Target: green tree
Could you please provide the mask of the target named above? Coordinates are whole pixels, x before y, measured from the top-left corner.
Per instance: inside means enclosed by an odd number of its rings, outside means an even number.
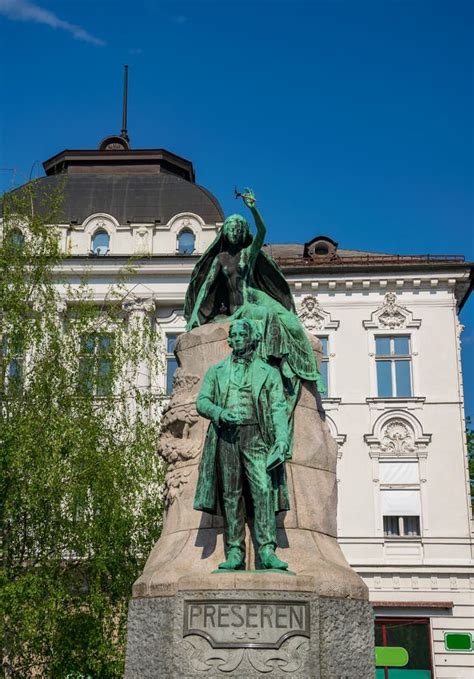
[[[0,526],[1,534],[0,587],[2,667],[4,677],[120,677],[123,673],[127,605],[133,583],[161,529],[163,470],[156,455],[160,395],[137,387],[135,377],[146,355],[153,370],[159,370],[156,334],[147,322],[128,322],[123,305],[130,297],[127,287],[127,272],[110,290],[98,309],[85,279],[71,290],[57,277],[63,261],[54,224],[60,223],[61,195],[42,197],[41,215],[34,212],[33,185],[23,190],[3,197],[3,235],[0,244]]]
[[[467,416],[466,421],[466,436],[467,446],[468,464],[470,483],[471,503],[474,513],[474,430],[471,425],[471,418]]]

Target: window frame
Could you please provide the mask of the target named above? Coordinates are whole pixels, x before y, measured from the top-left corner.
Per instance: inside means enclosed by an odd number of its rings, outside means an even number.
[[[10,355],[9,344],[11,340],[7,332],[1,336],[0,355],[0,394],[8,398],[15,394],[17,395],[23,391],[25,376],[25,352],[24,348],[14,352]],[[11,370],[12,365],[19,367],[18,372],[14,376]]]
[[[405,459],[384,457],[383,460],[378,459],[378,478],[382,477],[380,465],[386,463],[397,463],[416,464],[418,480],[414,483],[406,482],[381,482],[378,484],[379,506],[379,514],[382,518],[381,532],[384,540],[421,540],[423,536],[423,502],[421,488],[421,472],[419,459],[407,458]],[[382,506],[382,491],[398,491],[414,491],[418,492],[419,498],[419,514],[404,514],[401,512],[398,514],[384,514]],[[418,517],[418,534],[414,535],[407,534],[405,530],[405,519]],[[398,534],[388,535],[385,530],[385,518],[398,518]]]
[[[78,391],[81,393],[87,393],[97,398],[105,398],[110,397],[113,393],[114,382],[113,369],[113,350],[109,350],[104,352],[100,352],[100,340],[105,337],[110,339],[110,345],[113,346],[114,338],[113,332],[102,332],[93,331],[86,333],[82,333],[79,337],[79,352],[78,356],[79,362],[79,378]],[[81,374],[82,366],[87,362],[92,365],[93,385],[93,389],[90,391],[88,386],[82,383]],[[100,386],[99,379],[100,366],[105,360],[110,367],[108,374],[108,382],[104,380],[105,389],[99,391]],[[84,350],[85,340],[94,337],[94,342],[92,351],[88,351]]]
[[[390,333],[382,332],[374,335],[374,350],[373,354],[375,358],[375,389],[377,398],[388,399],[393,399],[414,398],[414,393],[413,358],[414,353],[413,348],[413,341],[412,334],[407,332],[395,333]],[[410,393],[407,395],[400,395],[397,379],[396,366],[397,361],[408,363],[409,367],[409,389]],[[390,379],[391,395],[381,395],[378,372],[378,365],[384,363],[390,363]],[[395,353],[395,340],[401,338],[406,338],[408,341],[408,354],[399,354]],[[377,341],[381,339],[388,339],[390,354],[377,354]]]
[[[98,226],[95,230],[91,235],[90,246],[90,252],[95,256],[107,256],[110,252],[111,236],[109,232],[102,226]],[[94,239],[101,234],[106,234],[108,241],[107,248],[107,252],[102,254],[96,252],[96,248],[94,246]],[[102,245],[97,247],[103,247]]]
[[[388,647],[386,631],[383,630],[386,625],[399,625],[404,624],[421,625],[425,627],[427,635],[426,636],[427,642],[429,667],[425,669],[431,672],[431,679],[434,679],[434,658],[433,635],[430,618],[426,617],[416,617],[418,616],[408,617],[396,616],[390,617],[386,615],[378,615],[376,614],[374,622],[374,632],[376,626],[380,626],[382,629],[382,647]],[[375,668],[384,670],[384,677],[390,677],[389,673],[390,667],[385,666]]]
[[[322,350],[320,362],[320,372],[326,384],[326,391],[323,393],[321,393],[321,399],[326,399],[330,398],[331,390],[330,360],[331,353],[330,352],[330,334],[316,334],[317,339],[321,341],[322,346]],[[325,340],[326,346],[326,351],[324,351],[324,344],[323,340]],[[323,371],[323,364],[325,365],[325,369]]]
[[[184,256],[188,256],[193,255],[196,251],[196,234],[192,229],[186,226],[180,230],[177,234],[176,243],[176,251],[178,255]],[[181,236],[186,234],[190,234],[193,238],[193,248],[191,252],[181,252],[180,247],[180,240]]]
[[[421,538],[421,515],[382,515],[383,523],[383,530],[384,538],[393,539],[404,538]],[[418,519],[418,532],[414,534],[412,533],[408,533],[405,529],[406,519]],[[385,519],[397,519],[398,533],[388,533],[385,529]]]
[[[172,394],[174,374],[178,367],[178,363],[174,352],[174,348],[179,337],[182,333],[182,331],[169,329],[169,331],[165,331],[164,334],[165,361],[166,367],[164,378],[164,385],[165,395],[169,398]],[[169,365],[171,361],[177,362],[172,374],[171,376],[169,373]],[[170,352],[168,343],[171,338],[174,338],[174,343],[173,348]]]

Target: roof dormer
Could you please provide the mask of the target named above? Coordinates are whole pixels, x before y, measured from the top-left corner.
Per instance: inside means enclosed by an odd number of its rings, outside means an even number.
[[[334,257],[336,254],[338,243],[329,237],[321,235],[314,238],[304,244],[304,257],[314,259],[321,257]]]

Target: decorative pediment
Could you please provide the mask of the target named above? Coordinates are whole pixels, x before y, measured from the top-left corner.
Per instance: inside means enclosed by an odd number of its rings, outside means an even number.
[[[115,232],[119,225],[116,219],[111,215],[104,213],[95,213],[85,219],[81,226],[76,226],[75,230],[83,230],[87,233],[93,234],[95,232],[99,230],[106,231],[109,235]]]
[[[398,303],[398,299],[396,293],[392,292],[388,292],[384,298],[383,304],[373,312],[369,321],[363,321],[364,328],[375,328],[393,330],[408,328],[417,328],[421,325],[421,321],[413,319],[413,314],[404,306]]]
[[[331,329],[337,329],[339,325],[339,321],[333,321],[329,312],[327,312],[321,307],[317,298],[312,295],[306,295],[301,300],[298,306],[298,315],[303,325],[308,332],[316,334],[322,330]]]
[[[420,422],[410,414],[392,412],[384,415],[375,423],[372,434],[364,436],[366,442],[369,446],[371,457],[426,457],[426,449],[431,440],[431,434],[424,434]]]
[[[170,231],[178,233],[184,230],[189,230],[196,234],[201,231],[204,224],[203,220],[199,215],[192,213],[181,213],[176,215],[170,220],[166,226]]]

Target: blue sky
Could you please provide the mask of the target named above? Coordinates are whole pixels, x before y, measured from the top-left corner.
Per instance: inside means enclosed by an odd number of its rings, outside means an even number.
[[[0,184],[3,190],[41,173],[41,162],[64,148],[94,148],[105,135],[120,132],[122,64],[130,64],[129,131],[133,147],[164,147],[194,161],[198,181],[214,191],[226,212],[234,211],[233,186],[253,186],[268,224],[268,241],[304,241],[321,232],[335,238],[341,247],[400,253],[462,254],[474,261],[474,115],[473,84],[474,2],[454,0],[291,0],[195,0],[191,2],[144,0],[131,2],[94,0],[0,0],[1,90]],[[474,301],[461,314],[467,411],[474,415]]]

